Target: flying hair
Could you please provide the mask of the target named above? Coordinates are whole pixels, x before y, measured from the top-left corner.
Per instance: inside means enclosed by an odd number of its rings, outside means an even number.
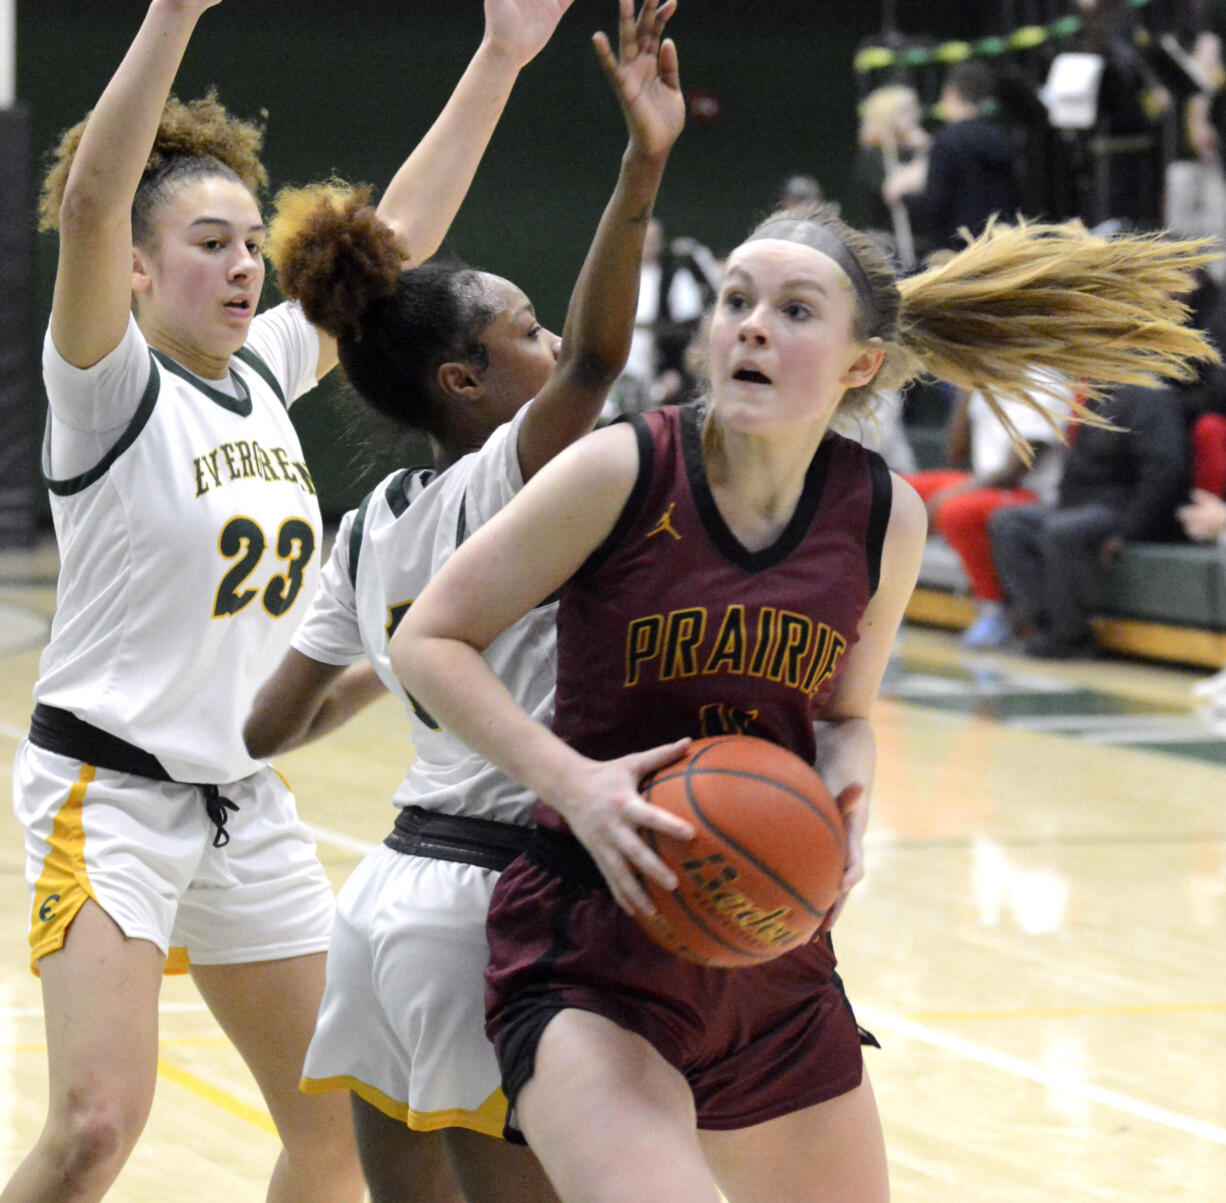
[[[1029,449],[1000,405],[1003,400],[1018,400],[1041,413],[1058,435],[1063,433],[1062,415],[1050,409],[1051,398],[1035,388],[1034,369],[1058,373],[1078,384],[1079,398],[1069,403],[1080,421],[1109,426],[1092,405],[1116,386],[1193,380],[1197,361],[1219,362],[1220,355],[1202,331],[1186,326],[1196,270],[1218,257],[1216,239],[1181,240],[1154,233],[1110,238],[1088,232],[1080,222],[1047,224],[1019,221],[1015,226],[994,222],[959,252],[900,282],[902,345],[923,374],[981,393],[1019,448]]]
[[[298,301],[309,320],[337,339],[361,339],[367,311],[373,303],[393,297],[404,265],[391,228],[378,217],[370,203],[370,186],[353,186],[335,178],[301,187],[283,189],[275,196],[265,252],[276,272],[281,293]]]
[[[478,374],[488,368],[488,353],[481,339],[496,310],[486,296],[481,274],[464,264],[434,258],[417,267],[405,267],[405,255],[393,231],[370,203],[372,189],[335,179],[282,190],[275,196],[265,251],[273,265],[282,294],[298,302],[309,320],[335,338],[341,365],[351,386],[367,405],[399,425],[438,438],[446,438],[451,418],[449,403],[436,381],[439,365],[452,359],[469,363]]]
[[[1158,233],[1108,237],[1089,232],[1082,223],[990,222],[985,230],[958,252],[935,258],[924,271],[898,281],[887,257],[869,237],[843,223],[827,206],[789,210],[788,218],[812,223],[837,236],[862,267],[874,304],[869,315],[857,304],[854,326],[858,339],[879,338],[886,354],[873,382],[847,392],[839,409],[843,417],[870,410],[876,393],[900,388],[917,377],[930,377],[981,393],[1024,457],[1031,451],[1001,404],[1015,400],[1037,411],[1061,438],[1069,404],[1078,421],[1101,426],[1111,425],[1092,406],[1116,386],[1193,379],[1197,361],[1219,362],[1220,355],[1204,333],[1186,324],[1196,271],[1219,255],[1216,239],[1177,239]],[[1077,384],[1078,398],[1057,397],[1036,386],[1035,372],[1060,376]]]
[[[268,185],[268,174],[260,159],[264,133],[263,125],[232,116],[220,102],[213,88],[203,97],[185,103],[172,95],[167,101],[134,203],[134,210],[141,204],[141,194],[175,165],[185,160],[215,162],[223,174],[232,174],[256,196]],[[63,133],[49,157],[49,166],[43,180],[38,207],[40,231],[59,229],[60,211],[72,164],[90,115]]]

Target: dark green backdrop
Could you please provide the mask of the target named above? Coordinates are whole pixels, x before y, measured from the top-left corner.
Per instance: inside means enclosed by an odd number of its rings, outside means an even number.
[[[481,0],[226,0],[203,16],[176,87],[187,98],[216,83],[224,102],[245,116],[267,109],[267,163],[275,186],[332,172],[382,185],[435,115],[480,39]],[[718,120],[686,129],[672,157],[657,210],[668,232],[692,234],[723,253],[769,204],[780,180],[797,170],[815,174],[854,218],[857,206],[849,191],[856,95],[851,63],[858,42],[881,26],[882,4],[845,0],[684,0],[673,24],[686,92],[707,88],[721,101]],[[550,45],[523,74],[445,250],[514,279],[530,294],[545,324],[560,330],[570,287],[616,173],[624,135],[619,112],[588,43],[593,29],[613,30],[615,0],[577,0]],[[146,10],[143,0],[18,0],[18,95],[34,113],[34,145],[41,150],[92,106]],[[359,415],[337,380],[294,409],[327,515],[355,504],[376,477],[407,453]],[[897,0],[902,30],[950,37],[994,32],[995,5],[972,0]],[[39,238],[36,329],[45,327],[55,253],[53,236]],[[424,460],[422,447],[408,448],[410,458]]]

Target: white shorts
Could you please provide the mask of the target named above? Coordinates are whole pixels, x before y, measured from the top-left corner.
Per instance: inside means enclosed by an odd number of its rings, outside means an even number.
[[[129,938],[147,939],[168,955],[168,972],[185,970],[184,959],[199,964],[231,964],[274,960],[323,951],[327,947],[335,907],[331,886],[316,854],[313,838],[297,816],[293,795],[280,775],[270,767],[220,789],[239,809],[228,816],[229,843],[214,848],[215,827],[207,815],[200,788],[100,768],[42,749],[24,739],[18,749],[13,776],[14,811],[25,832],[26,879],[33,896],[30,929],[31,964],[62,946],[67,928],[87,898],[95,900]]]
[[[497,872],[465,864],[407,855],[382,845],[367,855],[338,893],[336,921],[327,960],[327,982],[316,1029],[306,1057],[301,1088],[309,1093],[346,1088],[383,1112],[422,1132],[458,1126],[501,1138],[507,1108],[494,1049],[484,1032],[484,973],[489,957],[484,925]]]

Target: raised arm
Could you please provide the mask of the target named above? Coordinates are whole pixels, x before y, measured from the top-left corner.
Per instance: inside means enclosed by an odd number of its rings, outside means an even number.
[[[521,429],[518,453],[525,480],[574,439],[592,429],[610,388],[625,366],[632,338],[644,238],[669,152],[684,126],[685,106],[679,83],[676,49],[671,40],[662,40],[663,29],[677,6],[674,0],[644,0],[636,21],[632,0],[619,0],[619,54],[613,55],[607,36],[598,32],[593,39],[603,67],[619,99],[630,135],[616,185],[603,215],[573,291],[563,331],[559,367],[529,409]]]
[[[131,208],[180,62],[200,15],[220,0],[152,0],[136,37],[88,119],[68,176],[60,211],[59,256],[49,325],[55,345],[63,359],[77,367],[90,367],[118,345],[126,328],[131,302],[132,272]]]
[[[399,679],[446,729],[559,812],[592,854],[620,905],[649,914],[654,910],[634,875],[635,868],[674,889],[675,877],[644,843],[635,828],[648,827],[685,839],[692,833],[686,824],[640,798],[637,784],[647,773],[677,757],[687,741],[605,763],[586,759],[522,709],[480,656],[496,636],[565,582],[612,529],[636,479],[639,458],[632,428],[620,425],[589,435],[551,461],[508,506],[470,537],[414,602],[390,642],[390,660]]]

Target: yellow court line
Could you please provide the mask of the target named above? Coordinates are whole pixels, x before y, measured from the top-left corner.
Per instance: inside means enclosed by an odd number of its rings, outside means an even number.
[[[264,1131],[275,1136],[276,1128],[270,1116],[264,1111],[245,1103],[201,1078],[160,1058],[158,1062],[158,1075],[171,1081],[221,1109],[260,1128]]]
[[[1151,1014],[1202,1013],[1226,1013],[1226,1002],[1206,1002],[1202,1003],[1117,1005],[1094,1007],[1062,1007],[991,1010],[923,1012],[913,1014],[908,1017],[915,1022],[947,1022],[980,1020],[1046,1018],[1068,1018]]]
[[[276,1127],[268,1113],[260,1108],[251,1106],[222,1089],[190,1072],[159,1058],[157,1064],[158,1075],[185,1089],[224,1111],[251,1124],[272,1135],[277,1136]],[[46,1044],[0,1046],[0,1053],[46,1053]],[[161,1041],[162,1044],[198,1044],[228,1043],[223,1037],[188,1040]]]

